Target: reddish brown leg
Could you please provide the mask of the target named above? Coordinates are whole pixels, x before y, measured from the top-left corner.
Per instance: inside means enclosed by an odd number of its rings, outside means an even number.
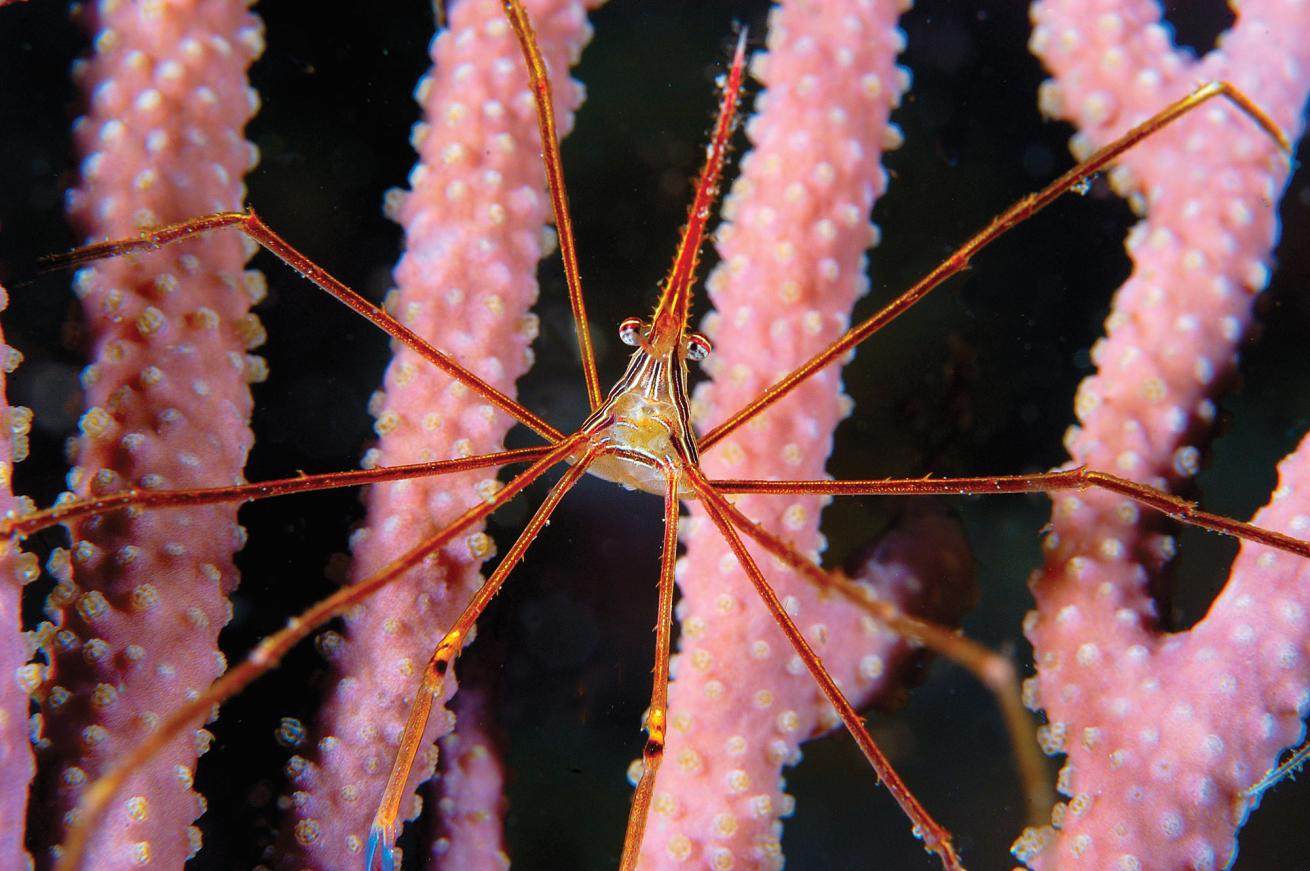
[[[771,531],[753,521],[729,503],[725,511],[734,525],[815,586],[835,591],[906,640],[918,643],[964,667],[992,692],[996,699],[1011,742],[1030,820],[1043,823],[1048,819],[1054,799],[1045,762],[1033,734],[1032,722],[1023,704],[1018,676],[1010,660],[948,627],[925,621],[904,612],[891,602],[871,597],[869,591],[854,582],[841,571],[825,571]]]
[[[559,240],[559,245],[570,303],[572,309],[590,409],[594,411],[601,405],[602,395],[584,300],[559,146],[559,139],[555,126],[555,113],[550,83],[531,22],[520,0],[504,0],[504,10],[519,43],[527,66],[537,115],[542,154]]]
[[[919,281],[882,309],[849,330],[835,342],[771,386],[752,402],[712,429],[698,442],[702,452],[789,393],[799,384],[843,356],[898,317],[947,279],[964,269],[978,252],[1067,192],[1080,186],[1130,148],[1211,99],[1222,96],[1254,121],[1290,156],[1291,148],[1286,135],[1250,98],[1229,83],[1220,81],[1208,83],[1166,107],[1079,163],[1041,190],[1014,203]]]
[[[176,490],[128,490],[89,499],[66,501],[28,515],[0,519],[0,536],[22,538],[55,525],[120,509],[131,509],[192,506],[241,501],[250,501],[284,495],[415,478],[429,477],[536,460],[551,452],[549,446],[504,451],[456,459],[387,467],[310,475],[237,485]]]
[[[722,480],[710,482],[718,492],[726,494],[884,495],[975,495],[1005,493],[1043,493],[1064,490],[1085,490],[1093,487],[1117,493],[1189,525],[1275,548],[1305,558],[1310,558],[1310,542],[1202,510],[1194,502],[1108,473],[1077,467],[1072,469],[1051,472],[987,477],[890,479],[839,481],[828,480],[800,481]]]
[[[481,614],[499,592],[513,568],[517,566],[529,546],[546,524],[558,504],[586,471],[595,457],[595,451],[588,451],[554,486],[486,582],[479,589],[435,648],[425,669],[398,747],[396,756],[371,827],[365,855],[365,871],[373,871],[375,858],[380,850],[382,871],[394,871],[393,847],[396,835],[396,823],[408,776],[422,744],[433,701],[442,695],[446,678]]]
[[[641,776],[637,784],[628,818],[620,871],[634,871],[639,856],[655,781],[665,748],[668,703],[669,666],[675,589],[674,576],[676,563],[679,507],[677,476],[670,471],[664,505],[664,535],[661,556],[653,690],[645,722],[648,738],[643,751]]]
[[[530,20],[520,0],[503,0],[503,7],[520,45],[529,73],[537,115],[544,164],[559,236],[560,249],[578,338],[591,410],[599,408],[602,398],[589,332],[556,131],[551,87]],[[745,31],[739,39],[727,80],[707,159],[701,173],[687,223],[653,323],[658,323],[663,316],[674,324],[663,334],[681,336],[687,321],[692,290],[703,237],[718,190],[718,184],[736,119],[736,110],[744,75],[745,57]],[[651,332],[660,333],[657,326]]]
[[[1310,743],[1306,743],[1294,751],[1278,766],[1270,771],[1258,782],[1246,790],[1246,795],[1257,798],[1263,793],[1287,777],[1294,777],[1296,773],[1310,758]]]
[[[947,871],[962,871],[963,867],[956,853],[947,830],[932,818],[908,789],[866,729],[862,719],[838,687],[783,607],[734,529],[728,513],[730,506],[696,467],[687,468],[687,480],[740,563],[765,606],[827,698],[873,768],[907,816],[928,850],[938,855]]]
[[[235,227],[319,287],[453,378],[461,382],[496,407],[552,443],[558,442],[564,435],[535,414],[470,371],[454,359],[431,345],[380,307],[364,298],[334,277],[271,230],[252,210],[242,212],[221,212],[145,231],[135,239],[107,241],[86,246],[44,260],[50,268],[74,268],[101,259],[137,252],[155,250],[163,246],[222,228]]]
[[[107,810],[112,799],[127,777],[185,729],[206,718],[215,707],[276,666],[289,649],[335,616],[354,606],[423,561],[426,557],[515,497],[552,467],[574,454],[586,436],[580,434],[569,437],[549,449],[547,454],[515,478],[489,501],[469,509],[449,526],[425,540],[369,578],[340,590],[289,621],[286,627],[261,641],[243,662],[224,673],[209,689],[178,709],[128,755],[118,760],[113,768],[87,788],[76,811],[76,821],[71,824],[55,871],[74,871],[81,867],[89,837]]]
[[[659,341],[656,337],[677,337],[679,341],[687,332],[694,285],[704,235],[718,193],[721,176],[732,135],[736,125],[736,113],[744,75],[746,35],[744,29],[739,35],[732,62],[724,86],[719,108],[706,159],[698,178],[687,222],[684,227],[671,271],[665,281],[657,307],[652,317],[649,339]]]

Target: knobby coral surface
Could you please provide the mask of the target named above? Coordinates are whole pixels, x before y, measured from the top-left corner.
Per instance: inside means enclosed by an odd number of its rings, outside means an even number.
[[[392,194],[388,205],[406,232],[406,253],[396,270],[397,289],[388,295],[387,306],[401,322],[459,360],[494,387],[512,394],[515,381],[530,366],[538,321],[529,311],[536,297],[535,268],[545,249],[550,206],[540,161],[535,108],[519,46],[499,4],[480,1],[452,6],[449,26],[432,41],[433,70],[415,90],[425,114],[412,135],[421,160],[410,176],[410,190]],[[475,528],[348,614],[343,632],[322,636],[319,646],[332,661],[333,683],[312,734],[316,752],[292,759],[292,806],[278,853],[287,867],[341,867],[363,862],[365,843],[419,679],[433,647],[483,581],[479,566],[495,549],[488,535]],[[499,450],[512,420],[404,347],[389,364],[384,388],[371,399],[379,441],[364,459],[367,466],[383,466],[467,456]],[[496,492],[494,469],[385,485],[368,492],[368,519],[354,535],[351,580],[362,580]],[[545,62],[553,72],[559,129],[566,133],[582,92],[565,74],[589,36],[585,8],[581,2],[528,3]],[[438,707],[428,721],[427,744],[450,731],[454,718]],[[428,750],[410,775],[415,784],[431,777],[436,755]],[[422,804],[406,800],[400,820],[416,818]]]
[[[12,867],[20,867],[29,860],[23,841],[28,802],[28,792],[35,765],[28,724],[31,691],[40,674],[28,664],[33,654],[28,639],[20,632],[22,588],[39,575],[39,564],[34,556],[24,553],[13,543],[0,544],[0,628],[0,673],[11,677],[0,685],[0,771],[6,773],[0,791],[0,860]],[[25,458],[28,447],[27,436],[31,417],[29,409],[9,405],[0,392],[0,403],[4,408],[0,430],[0,477],[3,481],[0,497],[5,513],[23,510],[26,506],[12,492],[13,464]],[[22,355],[0,339],[0,353],[4,356],[3,377],[10,375]],[[7,292],[0,288],[0,302],[7,306]]]
[[[704,330],[721,348],[704,365],[712,379],[695,394],[697,421],[706,431],[844,332],[854,300],[869,289],[865,252],[877,238],[867,216],[888,180],[879,163],[882,150],[895,147],[901,134],[887,120],[909,83],[909,74],[894,64],[901,41],[897,3],[796,3],[776,8],[770,18],[768,53],[757,56],[753,67],[763,88],[747,130],[751,145],[723,209],[725,222],[716,235],[722,263],[706,282],[714,309]],[[748,583],[745,572],[703,510],[696,506],[685,528],[686,555],[679,566],[681,643],[670,695],[668,762],[658,775],[642,867],[782,867],[781,819],[792,815],[794,798],[783,790],[782,769],[799,761],[801,741],[840,724],[835,713]],[[851,700],[858,706],[895,691],[909,648],[853,604],[778,566],[756,547],[755,557],[805,637]],[[706,453],[703,466],[712,477],[805,479],[822,477],[835,424],[850,408],[834,366]],[[946,589],[967,606],[973,572],[966,546],[947,518],[924,515],[899,530],[868,581],[869,587],[908,611],[919,611],[927,590]],[[763,496],[738,500],[738,508],[815,560],[824,548],[818,527],[822,499]],[[959,609],[929,617],[950,622]]]
[[[621,773],[640,743],[635,727],[648,690],[650,603],[639,595],[655,564],[630,531],[618,538],[608,521],[634,504],[617,500],[592,513],[578,500],[576,533],[563,513],[553,533],[569,543],[569,564],[579,564],[594,600],[575,601],[564,579],[577,576],[573,565],[551,568],[548,553],[535,550],[520,584],[469,655],[504,628],[521,643],[487,649],[503,657],[506,702],[497,716],[515,735],[510,760],[516,863],[522,866],[611,865],[627,792]],[[1051,388],[1040,373],[1053,360],[1072,372],[1078,340],[1061,343],[1062,333],[1094,335],[1096,315],[1072,316],[1073,327],[1045,319],[1053,308],[1075,309],[1086,298],[1104,299],[1109,282],[1098,278],[1079,291],[1061,291],[1056,266],[1041,258],[1047,249],[1076,264],[1056,264],[1076,278],[1093,271],[1093,261],[1113,258],[1095,248],[1097,235],[1061,227],[1059,215],[1051,218],[1058,241],[1016,242],[1025,269],[1008,267],[1004,249],[977,264],[955,306],[925,309],[923,334],[892,331],[856,360],[858,366],[882,364],[880,384],[869,386],[857,375],[847,375],[848,389],[875,417],[857,417],[838,446],[868,456],[865,432],[876,426],[882,435],[876,456],[840,470],[846,474],[888,474],[927,470],[977,472],[1040,468],[1060,461],[1051,448],[1058,442],[1039,426],[1050,416],[1063,429],[1070,395]],[[266,105],[298,112],[300,99],[320,85],[333,96],[329,107],[309,112],[294,124],[253,134],[265,156],[264,170],[252,180],[252,201],[282,230],[354,282],[380,295],[389,282],[368,272],[384,273],[390,236],[377,243],[357,230],[376,209],[377,191],[400,178],[412,157],[402,142],[414,109],[403,97],[422,67],[422,24],[396,24],[378,33],[355,21],[361,49],[311,35],[324,13],[303,16],[277,31],[269,10],[274,73],[262,89]],[[704,66],[723,57],[717,43],[729,32],[728,16],[705,23],[682,18],[660,30],[668,14],[655,15],[633,42],[620,48],[605,39],[606,27],[620,28],[627,9],[602,18],[592,88],[615,87],[618,98],[595,109],[594,125],[582,129],[586,149],[565,153],[583,237],[584,275],[598,308],[596,332],[607,335],[619,316],[644,313],[650,297],[639,298],[667,266],[672,232],[684,207],[680,184],[695,169],[711,96]],[[1021,40],[997,40],[1001,25],[1024,26],[1005,19],[1006,9],[987,9],[987,22],[928,4],[909,20],[910,54],[902,61],[916,71],[915,99],[904,110],[908,146],[891,164],[907,190],[898,203],[894,185],[881,223],[908,266],[894,265],[876,283],[880,299],[939,257],[945,245],[957,240],[1014,196],[1039,183],[1041,160],[1061,161],[1057,128],[1044,143],[1015,121],[1031,116],[1036,67],[1018,75],[986,68],[1003,55],[1026,70]],[[348,321],[325,321],[324,303],[290,279],[275,295],[267,320],[304,298],[306,304],[276,336],[287,336],[267,349],[274,379],[267,432],[261,478],[303,466],[314,470],[349,466],[361,437],[319,417],[316,395],[342,411],[362,406],[377,382],[376,367],[360,376],[362,389],[348,386],[361,366],[355,343],[365,331]],[[973,715],[989,703],[965,682],[951,683],[928,685],[916,722],[917,736],[894,724],[881,732],[897,759],[909,762],[911,785],[963,838],[974,867],[1002,866],[1006,845],[1018,827],[1014,817],[997,825],[998,808],[1016,799],[995,751],[973,751],[995,727]],[[789,790],[799,793],[798,814],[787,823],[789,857],[799,864],[816,851],[841,865],[860,860],[833,856],[866,856],[871,844],[906,852],[886,859],[894,867],[932,866],[906,832],[900,814],[886,806],[859,759],[842,755],[840,739],[810,750],[808,762],[789,776]],[[279,768],[286,755],[271,738],[282,715],[299,713],[292,690],[323,691],[305,676],[317,668],[312,654],[271,680],[271,694],[238,701],[214,727],[220,736],[213,763],[242,786],[212,785],[210,812],[199,824],[222,827],[245,806],[266,817],[268,795],[281,789]],[[298,507],[242,515],[270,519],[261,537],[272,540],[278,560],[252,576],[246,594],[239,593],[235,633],[250,633],[252,622],[270,630],[286,618],[273,601],[274,587],[298,587],[299,602],[314,596],[291,561],[303,558],[313,576],[324,558],[307,551],[300,520],[288,523],[285,512]],[[976,543],[982,540],[984,573],[1022,578],[1022,569],[997,567],[1003,552],[1034,548],[1033,531],[1042,523],[1022,499],[963,506]],[[1000,363],[1006,376],[988,379],[989,391],[951,390],[940,349],[949,345],[979,355],[979,366],[993,375]],[[576,419],[577,372],[564,362],[569,395],[547,381],[528,382],[530,403],[556,422]],[[951,423],[963,420],[967,443],[991,443],[994,453],[967,455],[958,441],[942,446],[936,442],[941,420],[924,413],[916,394],[945,395],[952,404]],[[994,641],[1013,635],[1024,602],[990,584],[985,608],[1000,600],[998,623],[977,623],[974,630]],[[683,134],[650,133],[669,109],[652,95],[672,92],[689,118]],[[307,423],[311,435],[294,460],[279,453],[287,437],[279,415]],[[569,345],[547,293],[541,356]],[[663,199],[665,212],[630,202],[625,192],[635,184],[647,185]],[[1022,301],[1035,326],[1002,313],[997,325],[983,319],[1011,300]],[[670,54],[673,68],[688,77],[675,87],[666,83],[672,71],[650,76],[658,54]],[[397,84],[384,84],[384,68],[396,64],[404,44],[417,59],[396,73]],[[209,836],[205,857],[217,863],[236,841]],[[598,541],[602,557],[584,562],[576,543],[585,535]],[[994,147],[978,124],[992,114],[1004,120]],[[401,119],[386,129],[371,113],[393,102]],[[992,332],[1034,356],[1023,357],[987,342]],[[301,175],[305,164],[320,163],[330,172],[321,182]],[[279,205],[278,186],[294,189],[299,200],[293,209]],[[254,749],[238,749],[235,737],[249,721]],[[26,256],[63,246],[57,241],[23,244]],[[327,443],[345,444],[346,459],[332,460],[322,452]],[[946,770],[927,776],[918,766],[936,755]],[[613,140],[631,126],[641,134],[636,143],[619,145]],[[1103,221],[1097,203],[1077,202],[1070,206]],[[284,75],[297,91],[279,100],[276,80]],[[318,340],[330,347],[326,362],[309,355]],[[379,169],[390,147],[402,168]],[[22,231],[6,216],[3,241]],[[349,513],[353,497],[345,497],[330,510]],[[942,327],[954,307],[964,314],[953,326]],[[334,60],[344,61],[348,74],[335,79]],[[533,587],[533,576],[553,579],[546,589]],[[898,417],[886,425],[887,407],[898,403]],[[1003,406],[1018,424],[998,424]],[[967,66],[971,55],[988,58],[981,67]],[[1018,179],[998,180],[1006,169],[1018,169]],[[994,297],[987,275],[1005,286]],[[1249,393],[1268,389],[1253,376]],[[563,815],[543,824],[547,807]],[[1010,502],[1029,514],[1013,519]],[[570,817],[568,805],[576,800],[583,810]],[[821,769],[825,756],[836,759],[835,768]],[[829,822],[849,814],[858,824]],[[669,158],[676,170],[646,169],[665,165]],[[877,509],[859,505],[856,517]],[[622,258],[622,273],[607,261]],[[598,759],[595,747],[614,749]],[[620,164],[607,175],[605,160]],[[399,146],[373,144],[388,137]],[[340,548],[340,519],[333,534]],[[27,13],[31,5],[4,11]],[[383,59],[375,46],[389,46]],[[338,379],[324,390],[324,377]]]
[[[1061,867],[1078,860],[1098,867],[1224,867],[1235,853],[1234,833],[1259,800],[1246,792],[1304,733],[1303,719],[1310,706],[1310,637],[1306,632],[1305,562],[1259,547],[1244,545],[1228,583],[1203,620],[1186,632],[1169,634],[1168,581],[1157,575],[1175,547],[1152,518],[1121,498],[1089,494],[1056,497],[1046,569],[1033,579],[1038,608],[1027,625],[1039,666],[1033,700],[1047,711],[1046,744],[1070,754],[1059,784],[1069,801],[1056,806],[1055,826],[1021,842],[1017,854],[1035,867]],[[1164,487],[1189,478],[1200,468],[1196,440],[1204,437],[1216,414],[1210,392],[1231,370],[1257,294],[1265,289],[1277,220],[1273,208],[1286,184],[1290,163],[1266,135],[1225,106],[1203,108],[1127,156],[1112,178],[1116,188],[1135,197],[1143,218],[1127,239],[1134,273],[1116,295],[1105,338],[1092,349],[1098,372],[1081,385],[1074,405],[1080,421],[1066,441],[1075,461]],[[1055,75],[1042,91],[1044,109],[1078,123],[1075,151],[1102,143],[1198,81],[1229,80],[1257,102],[1294,141],[1300,135],[1310,82],[1310,53],[1298,36],[1310,23],[1302,6],[1274,1],[1245,3],[1218,48],[1198,61],[1176,51],[1153,3],[1035,4],[1033,47]],[[1255,522],[1302,537],[1310,528],[1310,442],[1280,464],[1278,488]]]
[[[113,514],[74,525],[71,548],[54,553],[49,564],[58,581],[46,604],[52,623],[41,630],[49,669],[41,688],[40,770],[33,791],[40,827],[31,837],[39,864],[49,860],[85,787],[155,728],[171,709],[212,682],[226,667],[216,639],[231,614],[226,596],[238,582],[232,555],[242,542],[234,505],[202,508]],[[252,246],[231,234],[201,239],[166,251],[97,264],[79,272],[74,283],[83,307],[92,363],[80,374],[86,400],[67,483],[82,498],[133,488],[162,490],[238,481],[251,440],[249,382],[263,377],[263,362],[244,353],[262,342],[262,327],[248,308],[263,295],[263,275],[242,270]],[[76,72],[86,93],[86,115],[76,122],[75,136],[82,159],[80,184],[68,196],[69,215],[88,241],[119,238],[197,214],[241,207],[244,175],[257,158],[240,131],[258,103],[246,80],[246,70],[263,46],[261,25],[242,2],[204,1],[167,6],[105,3],[85,10],[97,50]],[[200,849],[201,834],[191,823],[204,811],[201,797],[191,789],[197,756],[208,750],[211,733],[193,728],[132,776],[91,848],[101,868],[125,868],[150,863],[179,864]]]

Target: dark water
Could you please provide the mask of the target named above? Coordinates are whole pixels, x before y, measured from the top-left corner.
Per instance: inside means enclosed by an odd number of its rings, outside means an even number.
[[[845,476],[1005,473],[1044,469],[1064,460],[1060,439],[1112,290],[1127,272],[1122,239],[1129,211],[1098,186],[1089,197],[1070,197],[977,259],[973,268],[861,351],[844,378],[858,411],[840,432],[832,471]],[[468,658],[500,688],[498,718],[509,746],[511,851],[518,868],[607,868],[615,865],[629,793],[623,771],[641,747],[638,719],[647,702],[659,522],[656,502],[588,482],[565,506],[487,620]],[[423,3],[393,4],[385,16],[329,13],[319,3],[281,2],[263,10],[270,47],[254,73],[265,106],[248,131],[265,158],[249,180],[250,200],[273,227],[355,287],[378,299],[387,289],[401,234],[380,215],[382,191],[402,183],[414,159],[406,137],[418,111],[409,94],[424,67],[432,16]],[[564,154],[589,302],[598,331],[648,309],[672,251],[713,108],[712,83],[737,19],[763,34],[763,4],[615,1],[595,17],[597,35],[579,70],[590,96]],[[887,160],[894,182],[875,213],[885,241],[873,255],[873,292],[863,312],[904,287],[1007,204],[1069,166],[1066,126],[1042,122],[1034,107],[1041,69],[1025,48],[1028,21],[1016,3],[965,4],[923,1],[905,20],[914,88],[896,117],[907,145]],[[249,478],[353,467],[373,431],[364,407],[388,355],[386,342],[273,262],[260,262],[273,288],[262,313],[273,379],[259,390],[258,439]],[[25,274],[35,256],[72,245],[60,218],[60,190],[73,179],[66,130],[74,98],[64,72],[82,42],[55,4],[33,2],[0,10],[0,278]],[[939,665],[902,713],[875,717],[877,734],[918,796],[954,833],[972,869],[1012,868],[1007,847],[1022,826],[1021,805],[997,715],[986,693],[954,667]],[[1272,484],[1272,465],[1310,424],[1305,343],[1310,337],[1310,179],[1293,179],[1263,341],[1244,352],[1242,387],[1222,400],[1232,419],[1202,483],[1213,510],[1247,517]],[[287,753],[272,738],[280,716],[310,716],[317,657],[309,649],[225,709],[199,782],[210,798],[200,868],[248,868],[267,832]],[[784,839],[790,868],[934,868],[846,737],[809,744],[804,764],[787,777],[799,804]],[[232,657],[330,588],[322,569],[361,512],[350,493],[245,509],[252,544],[241,557],[246,576],[225,641]],[[985,598],[966,625],[970,635],[1028,660],[1018,623],[1031,603],[1025,586],[1048,509],[1039,497],[958,500],[976,551]],[[69,302],[65,282],[55,277],[17,293],[5,332],[28,356],[14,389],[26,404],[69,391],[79,363],[58,344]],[[541,364],[520,387],[525,402],[561,427],[578,422],[583,401],[559,270],[543,266]],[[1289,867],[1310,862],[1303,826],[1306,790],[1290,783],[1270,794],[1245,831],[1238,868]],[[75,423],[48,400],[18,485],[47,502],[60,485],[61,443]],[[1185,534],[1181,622],[1197,617],[1225,575],[1211,566],[1233,547]],[[835,560],[888,523],[895,505],[852,499],[827,517]],[[1179,27],[1198,45],[1213,37],[1215,12],[1204,9]],[[496,529],[503,549],[522,508],[515,505]],[[623,361],[608,341],[602,380],[615,377]],[[617,581],[630,564],[651,581],[632,587]],[[559,632],[573,643],[549,652]]]

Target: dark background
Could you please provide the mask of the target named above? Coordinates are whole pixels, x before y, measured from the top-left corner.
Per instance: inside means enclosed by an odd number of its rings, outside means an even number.
[[[1100,183],[1087,198],[1069,197],[977,259],[973,268],[862,349],[844,378],[858,411],[841,429],[831,470],[840,476],[1013,473],[1062,463],[1061,437],[1112,291],[1128,270],[1121,241],[1131,215]],[[630,792],[623,773],[642,745],[638,719],[647,702],[659,526],[657,501],[586,481],[566,504],[484,624],[464,668],[495,684],[510,777],[509,846],[517,868],[606,868],[615,866]],[[249,180],[250,200],[273,227],[350,284],[378,300],[389,286],[401,233],[380,214],[382,193],[403,182],[414,159],[406,138],[418,111],[409,94],[425,65],[432,10],[423,3],[385,3],[386,14],[333,13],[322,4],[284,0],[262,9],[270,47],[253,72],[264,106],[248,130],[264,158]],[[594,17],[596,37],[579,70],[590,96],[563,151],[589,304],[603,348],[602,381],[615,378],[624,359],[608,336],[622,316],[645,313],[670,259],[713,110],[713,85],[737,20],[763,35],[764,4],[614,1]],[[1069,166],[1065,125],[1041,122],[1034,105],[1042,70],[1025,48],[1029,25],[1019,4],[926,1],[904,18],[914,87],[896,118],[907,144],[887,159],[893,186],[874,212],[884,240],[872,256],[873,292],[860,313],[891,297],[1002,208]],[[373,433],[364,407],[387,359],[386,341],[273,261],[261,257],[272,291],[260,314],[269,330],[270,383],[260,386],[250,479],[354,467]],[[38,1],[0,10],[0,282],[28,276],[37,257],[75,244],[62,222],[61,191],[75,179],[66,129],[77,108],[66,70],[85,43],[58,3]],[[1246,518],[1273,485],[1273,465],[1310,425],[1310,296],[1310,179],[1300,174],[1285,201],[1280,267],[1264,300],[1264,340],[1244,351],[1241,379],[1223,400],[1225,430],[1201,483],[1208,508]],[[1008,847],[1023,825],[1020,801],[994,704],[955,666],[939,664],[903,712],[875,718],[876,733],[919,798],[953,831],[971,869],[1012,868]],[[210,801],[199,868],[249,868],[267,835],[287,753],[272,737],[281,716],[311,717],[319,659],[309,646],[225,709],[198,782]],[[783,840],[790,868],[934,868],[845,735],[807,744],[805,762],[787,776],[799,805]],[[245,508],[252,543],[240,557],[246,578],[224,641],[230,657],[332,588],[322,569],[360,515],[356,494],[344,492]],[[65,277],[12,289],[5,336],[28,357],[14,378],[11,400],[38,408],[32,458],[18,469],[18,489],[47,504],[62,485],[62,442],[75,426],[77,358],[60,345],[71,302]],[[985,598],[965,624],[970,635],[1028,662],[1020,627],[1048,504],[1038,496],[954,500],[974,546]],[[523,401],[562,428],[579,422],[584,400],[558,265],[544,265],[538,367],[521,385]],[[1310,862],[1304,824],[1306,789],[1285,783],[1268,796],[1243,835],[1237,868],[1289,867]],[[1231,542],[1186,532],[1178,625],[1197,619],[1222,581]],[[844,500],[825,520],[838,562],[888,523],[898,507],[888,500]],[[1222,4],[1206,1],[1176,20],[1181,38],[1205,50],[1229,19]],[[492,527],[503,550],[525,509],[516,503]]]

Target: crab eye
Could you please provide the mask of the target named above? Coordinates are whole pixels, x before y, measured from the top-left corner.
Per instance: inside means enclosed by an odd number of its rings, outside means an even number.
[[[619,324],[618,333],[620,339],[624,344],[635,347],[639,345],[643,336],[644,326],[640,318],[632,317],[626,319]]]
[[[687,339],[687,343],[686,358],[694,362],[699,362],[705,360],[712,350],[712,344],[706,337],[699,333],[691,333]]]

